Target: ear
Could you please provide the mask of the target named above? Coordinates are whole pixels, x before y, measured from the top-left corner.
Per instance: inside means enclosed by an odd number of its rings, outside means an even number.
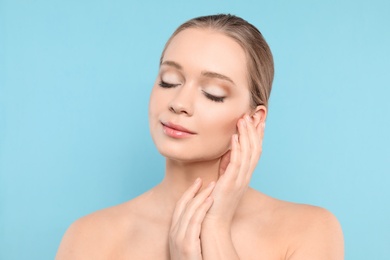
[[[265,122],[267,114],[267,108],[263,105],[259,105],[253,110],[250,116],[256,128],[258,128],[263,122],[265,125]]]

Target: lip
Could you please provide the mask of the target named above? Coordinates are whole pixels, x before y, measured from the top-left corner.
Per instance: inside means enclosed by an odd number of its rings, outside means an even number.
[[[164,133],[168,135],[169,136],[176,138],[182,138],[191,136],[196,134],[196,133],[182,126],[168,122],[161,122],[161,125],[162,123]]]

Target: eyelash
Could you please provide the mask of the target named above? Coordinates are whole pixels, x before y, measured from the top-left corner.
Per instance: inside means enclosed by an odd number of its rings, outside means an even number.
[[[205,96],[212,101],[217,102],[223,102],[225,98],[226,97],[218,97],[210,94],[204,91],[202,91]],[[181,84],[172,84],[162,81],[160,81],[159,86],[161,86],[163,88],[173,88]]]
[[[225,98],[226,97],[218,97],[210,94],[204,91],[202,91],[205,96],[209,99],[215,102],[223,102]]]
[[[177,86],[181,84],[172,84],[162,81],[158,84],[163,88],[172,88]]]

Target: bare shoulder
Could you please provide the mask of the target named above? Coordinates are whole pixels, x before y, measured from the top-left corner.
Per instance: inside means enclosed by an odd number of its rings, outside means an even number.
[[[69,226],[63,237],[56,256],[56,260],[67,259],[106,259],[112,256],[112,252],[119,251],[114,247],[118,247],[126,239],[126,235],[132,232],[137,225],[137,216],[133,210],[137,201],[137,197],[136,199],[111,207],[94,212],[77,220]]]
[[[282,228],[285,237],[289,246],[286,259],[335,259],[344,259],[344,246],[343,235],[340,223],[332,213],[326,209],[320,207],[283,201],[267,197],[272,209],[273,215],[277,220]]]

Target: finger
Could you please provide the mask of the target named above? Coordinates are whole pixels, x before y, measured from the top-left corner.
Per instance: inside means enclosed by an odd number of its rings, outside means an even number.
[[[231,154],[231,150],[230,150],[224,154],[221,159],[220,163],[219,172],[219,176],[223,174],[224,174],[225,170],[226,171],[228,164],[229,166]]]
[[[249,169],[250,175],[247,176],[247,182],[249,183],[250,180],[258,162],[260,159],[262,152],[263,138],[264,136],[265,122],[260,122],[256,127],[256,132],[255,136],[256,142],[255,140],[254,155],[252,161],[251,168]]]
[[[230,156],[230,162],[223,176],[223,180],[230,181],[235,181],[239,171],[241,163],[241,151],[239,142],[237,134],[233,134],[231,142],[232,142],[232,146]],[[218,181],[217,185],[221,182],[219,181]]]
[[[211,193],[215,185],[214,181],[208,185],[209,186],[202,191],[197,195],[191,201],[187,203],[186,207],[184,208],[176,225],[174,229],[174,233],[175,232],[177,237],[184,239],[188,228],[189,228],[191,218],[199,207],[206,199]]]
[[[241,164],[237,179],[241,184],[246,178],[247,172],[248,172],[252,154],[250,140],[249,142],[248,129],[248,124],[245,119],[241,119],[239,123],[239,140],[241,151]]]
[[[212,197],[208,197],[199,207],[195,213],[193,215],[190,221],[190,225],[188,227],[185,237],[189,239],[195,239],[195,240],[199,239],[199,238],[201,231],[202,223],[206,215],[206,214],[212,205],[213,203],[213,199]]]
[[[259,122],[259,123],[256,128],[260,141],[260,144],[262,144],[262,141],[264,136],[265,126],[265,122]]]
[[[257,134],[256,134],[258,141],[257,140],[258,146],[257,151],[258,149],[259,158],[257,159],[258,161],[262,152],[262,148],[264,136],[265,126],[265,122],[261,122],[257,125],[256,130]]]
[[[248,138],[250,146],[250,148],[253,155],[254,150],[255,152],[258,145],[258,136],[254,125],[253,122],[247,114],[245,117],[245,120],[247,124],[247,128]]]
[[[197,210],[200,206],[205,201],[207,197],[209,197],[215,186],[215,182],[211,182],[210,184],[188,203],[181,217],[180,221],[180,225],[184,230],[187,229],[191,219]]]
[[[249,165],[249,169],[248,169],[246,178],[250,180],[251,177],[260,156],[260,137],[252,121],[249,116],[246,116],[245,119],[247,123],[248,138],[251,145],[251,157]]]
[[[172,226],[173,228],[177,223],[185,208],[187,204],[191,199],[195,197],[196,194],[199,190],[201,186],[202,180],[199,178],[197,178],[192,186],[189,187],[184,193],[177,203],[173,214],[171,227]]]

